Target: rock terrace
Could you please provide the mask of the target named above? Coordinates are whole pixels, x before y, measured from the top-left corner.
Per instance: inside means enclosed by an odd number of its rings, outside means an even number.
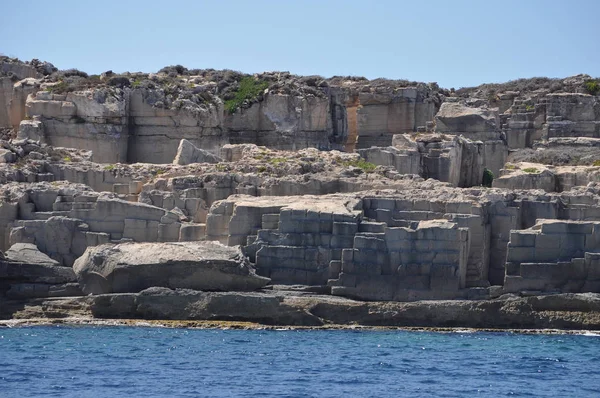
[[[0,317],[18,316],[22,303],[40,303],[59,312],[76,307],[95,317],[143,317],[170,319],[220,319],[317,326],[332,322],[386,323],[385,318],[341,317],[339,309],[373,303],[373,311],[383,311],[388,302],[419,302],[414,305],[458,306],[462,325],[474,325],[463,319],[498,299],[507,311],[521,296],[558,297],[541,311],[558,311],[566,300],[593,300],[600,290],[600,242],[597,238],[600,221],[600,96],[590,91],[592,77],[582,75],[564,79],[534,79],[456,90],[441,89],[437,84],[341,77],[295,76],[285,72],[244,75],[234,71],[191,70],[175,65],[150,74],[136,73],[91,75],[75,70],[58,71],[50,64],[34,60],[28,63],[4,57],[0,59],[0,241]],[[563,321],[545,320],[538,325],[574,325],[571,313],[560,313]],[[403,322],[391,315],[387,324],[423,324],[415,314]],[[499,327],[531,326],[521,315]],[[579,325],[596,325],[591,317]]]

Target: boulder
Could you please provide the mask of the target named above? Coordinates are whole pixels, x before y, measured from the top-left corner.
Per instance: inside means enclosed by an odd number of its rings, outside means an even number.
[[[185,289],[172,290],[160,287],[154,287],[135,294],[103,295],[86,297],[86,301],[90,303],[92,314],[98,318],[125,318],[187,320],[213,320],[254,322],[272,325],[321,326],[323,322],[304,308],[287,305],[280,296],[271,292],[203,292]]]
[[[12,284],[16,282],[24,283],[45,284],[63,284],[77,281],[72,268],[60,266],[59,263],[38,250],[35,245],[26,243],[17,243],[8,250],[0,261],[0,280]]]
[[[14,262],[32,264],[38,264],[54,266],[58,266],[59,263],[40,251],[35,244],[28,243],[14,243],[5,254],[5,258],[10,261]]]
[[[75,263],[73,267],[83,291],[87,294],[138,292],[150,287],[184,288],[197,290],[218,291],[251,291],[264,287],[271,279],[257,276],[239,248],[225,246],[215,242],[175,242],[173,243],[125,243],[117,245],[107,244],[89,248]]]
[[[222,161],[221,158],[205,150],[198,148],[186,139],[181,139],[173,164],[182,165],[186,165],[194,163],[218,163]]]
[[[435,117],[436,125],[436,132],[441,133],[480,133],[493,132],[498,130],[498,124],[496,120],[496,113],[484,108],[478,108],[468,107],[459,103],[443,103],[439,111]]]

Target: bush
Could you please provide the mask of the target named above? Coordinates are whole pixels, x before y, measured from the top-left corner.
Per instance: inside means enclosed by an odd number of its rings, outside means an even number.
[[[47,92],[48,91],[54,94],[63,94],[69,91],[69,85],[64,81],[60,81],[60,82],[54,85],[47,88]]]
[[[527,168],[523,169],[523,172],[532,174],[537,173],[539,173],[539,170],[537,168],[529,167],[531,168]]]
[[[372,172],[378,167],[374,164],[367,161],[362,158],[360,158],[356,160],[347,161],[343,162],[343,165],[347,167],[351,167],[350,166],[359,168],[365,172],[370,173],[368,172]]]
[[[589,80],[584,83],[584,86],[585,90],[588,94],[595,95],[596,95],[600,93],[600,83],[596,80]]]
[[[492,187],[492,183],[494,178],[494,176],[490,169],[484,168],[482,180],[482,186],[490,188]]]
[[[229,113],[233,113],[246,101],[254,101],[268,86],[267,82],[257,80],[250,76],[248,76],[241,79],[238,90],[234,94],[234,98],[225,101],[225,108]]]

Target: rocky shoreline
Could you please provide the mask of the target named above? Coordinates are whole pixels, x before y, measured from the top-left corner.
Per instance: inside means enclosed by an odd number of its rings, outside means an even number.
[[[364,302],[330,296],[289,291],[246,293],[225,292],[221,293],[151,288],[136,294],[114,294],[68,298],[37,299],[26,301],[3,301],[1,317],[11,319],[2,321],[0,325],[57,324],[99,324],[134,325],[144,321],[157,325],[189,327],[277,328],[281,327],[302,328],[407,328],[445,330],[463,329],[519,331],[536,330],[600,330],[600,294],[564,294],[522,297],[512,295],[492,300],[454,300],[409,302]]]

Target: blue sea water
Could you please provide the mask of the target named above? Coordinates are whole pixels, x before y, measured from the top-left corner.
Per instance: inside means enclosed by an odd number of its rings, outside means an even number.
[[[600,337],[580,335],[531,335],[504,333],[444,333],[400,331],[305,330],[268,331],[260,330],[215,330],[130,327],[86,327],[49,326],[0,329],[0,396],[5,397],[270,397],[461,397],[470,396],[493,397],[511,396],[582,397],[600,396]]]

